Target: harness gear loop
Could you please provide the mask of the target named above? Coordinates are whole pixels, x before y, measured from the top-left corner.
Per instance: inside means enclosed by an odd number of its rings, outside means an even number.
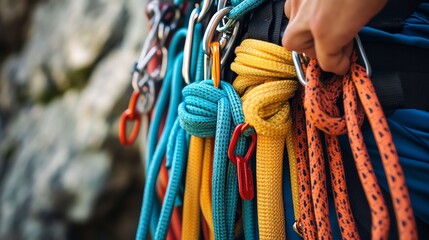
[[[254,187],[253,180],[252,171],[249,164],[250,159],[255,151],[256,143],[256,133],[250,133],[251,138],[251,142],[247,152],[245,156],[236,155],[235,150],[238,140],[241,134],[251,126],[246,123],[241,123],[236,126],[232,135],[228,151],[228,156],[231,161],[237,166],[237,173],[238,177],[239,191],[240,195],[243,200],[249,200],[253,199],[254,195]]]
[[[287,148],[289,157],[295,216],[298,217],[298,191],[296,167],[292,133],[292,120],[289,99],[293,97],[299,85],[297,81],[291,79],[296,76],[295,70],[292,64],[291,53],[282,47],[271,43],[246,38],[235,51],[237,56],[230,68],[239,75],[234,82],[234,87],[241,97],[243,102],[243,109],[246,122],[253,126],[258,136],[256,158],[257,200],[258,220],[260,239],[284,239],[286,235],[282,190],[283,155],[285,144]]]

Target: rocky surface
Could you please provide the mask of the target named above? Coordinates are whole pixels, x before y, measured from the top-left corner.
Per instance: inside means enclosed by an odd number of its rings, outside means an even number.
[[[117,139],[117,119],[126,106],[130,91],[129,72],[144,38],[147,29],[144,11],[145,1],[137,0],[42,0],[38,1],[10,0],[0,0],[0,28],[9,31],[15,26],[15,39],[22,38],[22,46],[11,46],[12,36],[0,37],[0,231],[0,239],[129,239],[133,237],[139,213],[142,188],[142,169],[137,148],[123,148]]]

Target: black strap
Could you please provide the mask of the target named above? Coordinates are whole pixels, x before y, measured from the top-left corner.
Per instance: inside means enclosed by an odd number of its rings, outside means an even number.
[[[392,33],[399,32],[403,29],[405,19],[412,13],[413,13],[419,4],[425,2],[425,0],[389,0],[383,9],[369,22],[368,26]]]
[[[265,1],[261,6],[254,10],[249,22],[247,33],[249,38],[270,42],[281,45],[282,32],[286,28],[287,20],[284,13],[284,6],[285,0],[274,0],[272,1]]]
[[[371,42],[363,42],[364,48],[372,68],[373,72],[372,80],[378,96],[385,112],[389,112],[396,109],[403,108],[411,108],[429,111],[429,68],[426,59],[429,53],[429,49],[425,49],[406,45]]]

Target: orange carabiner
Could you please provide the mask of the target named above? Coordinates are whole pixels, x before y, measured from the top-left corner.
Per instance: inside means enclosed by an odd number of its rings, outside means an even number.
[[[119,129],[119,138],[122,145],[128,146],[133,144],[138,135],[140,130],[141,120],[141,115],[137,112],[136,111],[136,106],[138,99],[140,95],[138,92],[133,92],[132,96],[131,96],[128,108],[123,112],[120,118]],[[127,133],[127,125],[128,121],[135,122],[130,136],[128,138]]]
[[[253,199],[254,195],[254,188],[252,171],[250,167],[249,161],[255,150],[256,146],[256,134],[254,133],[250,134],[251,139],[251,143],[245,156],[235,155],[235,149],[239,138],[242,133],[250,127],[250,125],[246,123],[238,124],[234,130],[230,143],[228,151],[228,157],[237,167],[238,180],[239,188],[240,195],[243,200],[249,200]]]
[[[219,42],[212,42],[210,45],[211,49],[212,59],[212,76],[215,88],[219,88],[221,75],[221,66],[220,51],[220,47]]]

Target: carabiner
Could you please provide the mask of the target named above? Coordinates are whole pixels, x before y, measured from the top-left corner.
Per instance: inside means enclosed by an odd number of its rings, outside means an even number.
[[[186,36],[184,49],[183,60],[182,71],[182,75],[186,84],[190,84],[190,66],[191,62],[192,50],[193,41],[195,24],[197,23],[197,20],[200,12],[200,8],[195,8],[191,13],[189,20],[188,29]]]
[[[119,131],[119,138],[122,145],[128,146],[133,144],[140,131],[141,119],[141,115],[136,110],[137,102],[139,98],[140,94],[139,92],[133,92],[132,96],[131,96],[128,108],[123,112],[120,118]],[[135,122],[130,136],[128,138],[127,133],[127,125],[128,121],[133,121]]]
[[[217,27],[222,20],[224,16],[225,16],[231,11],[232,7],[225,7],[219,11],[214,14],[211,19],[207,26],[205,33],[203,37],[203,50],[205,54],[204,63],[205,67],[204,74],[204,79],[209,79],[211,74],[209,70],[209,66],[211,66],[210,59],[211,54],[210,45],[213,40]],[[221,49],[224,53],[221,53],[221,69],[222,69],[227,59],[238,32],[239,28],[239,21],[234,26],[233,32],[228,32],[222,33],[221,39],[219,40]]]
[[[239,190],[240,195],[243,200],[249,200],[253,199],[254,195],[254,188],[252,172],[249,162],[255,150],[256,146],[256,134],[254,133],[250,134],[251,139],[251,143],[245,156],[235,155],[235,149],[240,135],[244,133],[250,126],[245,123],[241,123],[236,126],[233,133],[228,150],[228,157],[237,167]]]
[[[197,21],[197,22],[201,22],[210,10],[211,7],[213,3],[213,0],[203,0],[203,5],[202,3],[201,11],[198,16]]]
[[[153,42],[156,38],[157,37],[158,27],[162,19],[161,18],[162,16],[159,3],[160,2],[152,1],[147,4],[146,9],[147,13],[151,12],[152,14],[153,12],[153,17],[150,19],[153,19],[153,23],[144,43],[138,62],[142,61],[148,53],[149,49]]]
[[[307,83],[303,65],[306,66],[308,62],[308,58],[304,57],[306,56],[295,51],[292,51],[292,55],[294,66],[296,70],[298,80],[304,87]],[[365,51],[358,35],[356,35],[354,39],[355,43],[355,48],[356,46],[360,57],[364,63],[367,75],[370,77],[372,73],[372,70],[368,59],[366,55]]]
[[[300,236],[303,237],[302,225],[300,221],[298,220],[294,222],[292,226],[294,231]]]

